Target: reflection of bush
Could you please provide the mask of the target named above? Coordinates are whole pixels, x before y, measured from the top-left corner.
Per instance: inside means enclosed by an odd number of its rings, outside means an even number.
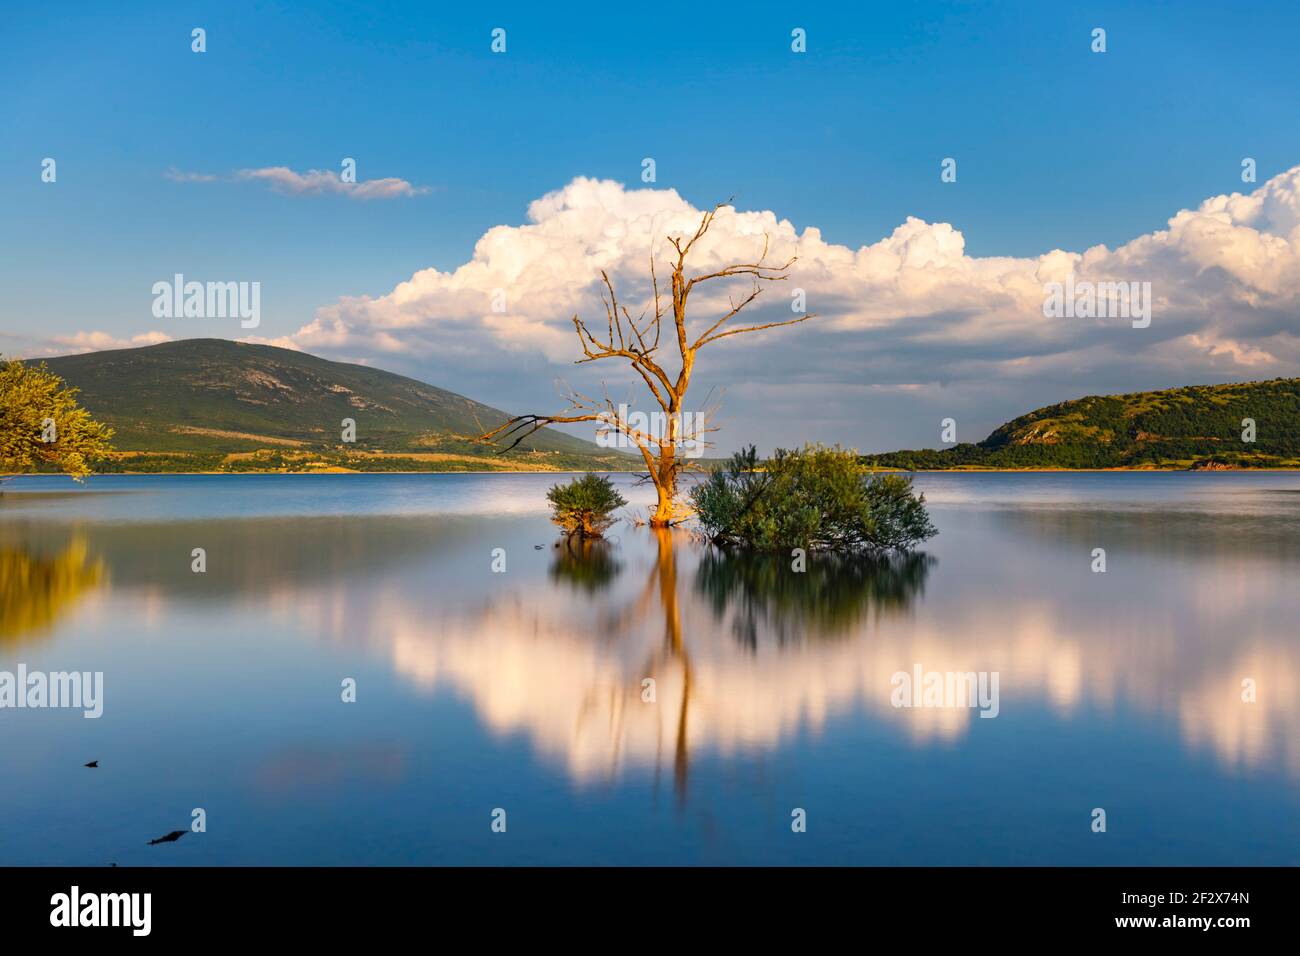
[[[0,548],[0,641],[13,642],[29,632],[47,629],[88,591],[98,586],[104,578],[103,561],[88,562],[88,549],[84,538],[75,537],[63,551],[51,558],[35,556],[23,550],[8,547]]]
[[[621,570],[621,565],[615,560],[612,546],[605,540],[573,536],[562,539],[556,547],[556,557],[550,568],[550,576],[553,581],[567,583],[579,590],[594,593],[608,586]]]
[[[809,554],[805,571],[792,571],[792,557],[749,553],[731,553],[710,547],[701,560],[696,577],[696,589],[706,597],[719,620],[733,609],[737,636],[748,645],[757,646],[761,631],[781,643],[806,638],[835,637],[849,632],[870,610],[873,614],[905,612],[922,593],[933,559],[926,554],[866,555],[827,553]]]

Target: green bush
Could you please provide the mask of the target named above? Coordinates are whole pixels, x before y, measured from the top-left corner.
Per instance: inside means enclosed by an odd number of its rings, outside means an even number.
[[[576,535],[583,538],[599,538],[615,522],[611,512],[628,503],[614,487],[609,479],[591,472],[567,484],[552,486],[547,495],[552,511],[552,520],[571,536]]]
[[[753,445],[734,456],[727,465],[714,469],[707,479],[691,490],[691,499],[703,529],[716,545],[741,545],[765,551],[795,548],[841,550],[906,551],[937,533],[924,506],[924,496],[914,494],[910,478],[894,474],[871,474],[854,452],[811,445],[799,451],[778,450],[766,463],[760,463]]]

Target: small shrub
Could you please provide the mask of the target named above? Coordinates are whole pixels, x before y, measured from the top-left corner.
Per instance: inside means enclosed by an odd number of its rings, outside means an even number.
[[[734,456],[726,466],[715,468],[706,480],[693,489],[690,496],[703,530],[718,545],[742,545],[766,551],[796,548],[838,550],[905,551],[937,533],[924,506],[924,496],[914,494],[910,477],[894,474],[872,474],[865,469],[854,452],[811,445],[799,451],[778,450],[766,463],[760,465],[753,445]]]
[[[615,522],[611,512],[627,503],[608,478],[589,473],[567,484],[552,486],[547,495],[552,511],[552,520],[571,536],[577,535],[582,538],[599,538]]]

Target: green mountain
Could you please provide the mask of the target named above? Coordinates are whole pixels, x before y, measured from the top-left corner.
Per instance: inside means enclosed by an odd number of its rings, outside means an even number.
[[[1178,388],[1110,396],[1090,396],[1042,408],[1003,424],[979,444],[962,443],[942,450],[908,450],[864,457],[878,467],[926,470],[977,468],[1163,468],[1174,469],[1300,467],[1300,379],[1276,379],[1268,381]],[[1255,441],[1243,439],[1245,418],[1255,422]]]
[[[412,470],[631,469],[640,461],[550,429],[539,431],[507,455],[468,440],[509,417],[505,412],[410,378],[360,365],[330,361],[294,350],[215,339],[193,339],[131,349],[101,351],[46,360],[50,370],[81,390],[79,401],[96,418],[114,427],[117,456],[102,470],[159,471],[186,470]],[[343,419],[355,421],[355,442],[342,442]]]

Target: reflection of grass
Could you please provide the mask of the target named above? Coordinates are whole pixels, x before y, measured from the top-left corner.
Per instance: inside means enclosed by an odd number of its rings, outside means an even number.
[[[14,548],[0,548],[0,642],[14,642],[29,632],[48,629],[58,617],[72,606],[88,591],[98,586],[104,578],[104,566],[101,560],[88,561],[88,548],[85,538],[76,535],[63,551],[51,558],[40,557]]]
[[[598,539],[566,537],[560,543],[557,549],[556,558],[549,571],[552,581],[564,581],[576,588],[591,594],[608,586],[621,570],[621,566],[615,559],[609,542]]]
[[[760,624],[781,643],[800,636],[828,637],[846,634],[870,609],[873,613],[906,611],[922,592],[933,558],[913,552],[892,556],[821,553],[808,556],[806,571],[793,571],[791,557],[748,553],[729,554],[711,547],[702,558],[696,576],[696,588],[707,597],[716,615],[722,619],[729,607],[735,608],[738,637],[751,646],[757,645]]]

